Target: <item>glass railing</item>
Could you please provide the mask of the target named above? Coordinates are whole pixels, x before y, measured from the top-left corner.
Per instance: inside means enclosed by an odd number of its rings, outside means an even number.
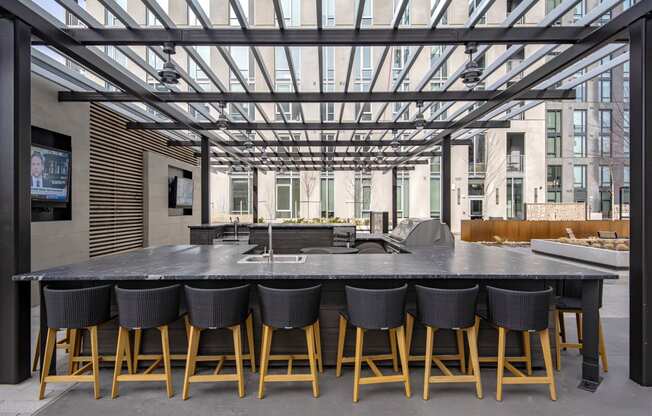
[[[508,154],[506,157],[507,172],[524,172],[525,155],[521,154]]]

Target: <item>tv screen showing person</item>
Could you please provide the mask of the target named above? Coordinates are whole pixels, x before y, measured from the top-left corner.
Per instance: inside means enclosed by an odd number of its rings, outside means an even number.
[[[49,201],[56,202],[67,202],[69,198],[70,158],[70,152],[61,151],[37,146],[31,146],[31,196],[33,200]]]

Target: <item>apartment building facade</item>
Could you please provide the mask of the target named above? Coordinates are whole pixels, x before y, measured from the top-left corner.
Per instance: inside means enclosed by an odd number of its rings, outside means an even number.
[[[587,201],[591,211],[611,216],[630,178],[627,163],[628,96],[627,67],[622,65],[576,87],[578,98],[573,102],[515,103],[498,118],[511,119],[510,128],[460,134],[473,144],[452,147],[451,221],[453,230],[458,232],[462,218],[524,218],[526,203]],[[350,47],[322,47],[323,70],[321,80],[317,66],[319,49],[315,47],[300,48],[258,47],[255,56],[252,48],[200,46],[192,49],[177,48],[173,60],[184,72],[178,91],[278,91],[320,91],[342,91],[348,85],[348,91],[435,90],[460,90],[466,88],[457,75],[469,59],[462,47],[391,47],[383,61],[383,47],[357,47],[353,54]],[[392,180],[390,172],[360,169],[325,171],[285,170],[261,170],[258,174],[258,215],[265,219],[337,217],[342,218],[368,218],[370,211],[391,211]],[[414,103],[330,104],[263,103],[226,106],[230,118],[235,121],[311,121],[336,122],[412,120],[418,111]],[[426,163],[399,171],[396,185],[399,217],[438,217],[441,212],[441,165],[437,155]],[[213,220],[222,220],[238,216],[244,221],[251,220],[253,185],[252,173],[216,166],[211,180]],[[365,152],[364,140],[426,138],[430,132],[307,131],[303,132],[258,132],[256,137],[289,142],[282,148],[257,148],[272,159],[289,151],[314,151],[316,160],[326,158],[319,148],[301,148],[293,145],[293,140],[333,140],[335,149],[339,140],[362,142],[354,150]],[[513,45],[495,45],[474,58],[486,71],[476,88],[504,89],[545,61],[527,62],[541,45],[521,47],[500,65],[495,65]],[[476,9],[486,3],[480,0],[452,1],[438,26],[502,26],[520,0],[495,1],[478,17]],[[141,0],[78,0],[78,4],[105,26],[122,26],[125,22],[105,6],[109,3],[124,10],[137,25],[163,26]],[[161,88],[151,71],[162,68],[164,60],[155,48],[133,47],[147,65],[139,65],[114,48],[106,47],[105,53],[155,89]],[[353,27],[358,0],[322,0],[322,20],[324,27]],[[289,28],[314,27],[317,20],[314,0],[282,0],[284,23]],[[361,27],[389,27],[401,0],[365,0]],[[274,9],[268,0],[238,0],[249,28],[277,27]],[[217,27],[240,27],[241,23],[229,0],[197,0],[212,24]],[[427,27],[439,0],[409,0],[400,26]],[[156,4],[179,26],[201,26],[201,22],[185,0],[156,0]],[[473,108],[473,103],[424,103],[426,120],[444,120],[458,117]],[[561,0],[538,1],[515,24],[535,26],[560,4]],[[559,19],[566,24],[577,22],[598,4],[600,0],[582,0]],[[215,119],[219,110],[216,105],[195,104],[181,106],[199,121]],[[252,132],[231,132],[229,140],[246,140]],[[610,60],[609,56],[584,68],[578,77]],[[149,108],[142,108],[154,118],[159,116]],[[352,66],[350,79],[347,74],[350,61]],[[67,11],[65,19],[75,19]],[[212,70],[208,73],[201,60]]]

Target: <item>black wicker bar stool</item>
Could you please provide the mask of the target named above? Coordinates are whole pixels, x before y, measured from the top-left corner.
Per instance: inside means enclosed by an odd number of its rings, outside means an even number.
[[[119,327],[116,356],[112,389],[112,398],[118,397],[119,389],[119,382],[158,381],[165,381],[168,398],[173,396],[169,341],[169,324],[179,319],[180,285],[176,284],[165,287],[142,289],[127,289],[116,286],[115,290],[119,314]],[[121,374],[123,352],[129,347],[129,331],[132,330],[156,328],[160,331],[162,352],[143,373],[138,373],[134,367],[135,374]],[[163,362],[164,373],[152,373]]]
[[[356,336],[354,366],[354,378],[353,401],[359,402],[359,384],[370,384],[394,382],[400,382],[404,383],[406,398],[411,396],[405,332],[405,301],[407,289],[407,284],[397,288],[385,289],[368,289],[345,286],[348,320],[356,329]],[[364,333],[368,330],[395,330],[400,358],[402,374],[398,375],[383,375],[374,362],[375,356],[363,356],[363,347]],[[344,358],[344,341],[346,326],[340,325],[338,340],[338,349],[337,365],[340,369]],[[363,361],[367,363],[374,375],[369,377],[361,377],[361,367]]]
[[[545,384],[549,386],[550,396],[553,401],[557,399],[548,327],[552,288],[539,291],[519,291],[503,289],[487,286],[488,302],[488,317],[490,322],[498,328],[498,353],[497,376],[497,388],[496,397],[498,401],[502,401],[502,390],[504,384]],[[513,366],[505,357],[506,338],[508,331],[537,332],[541,343],[546,372],[546,376],[528,376]],[[504,377],[505,368],[515,376]]]
[[[255,355],[253,345],[253,338],[252,315],[249,306],[249,297],[250,285],[246,285],[230,288],[198,288],[185,285],[184,290],[187,304],[190,327],[190,333],[188,343],[188,350],[183,388],[183,399],[187,400],[189,393],[189,383],[206,382],[236,381],[238,385],[238,391],[239,397],[244,397],[245,393],[243,366],[243,359],[251,359],[252,371],[255,371]],[[228,328],[232,333],[234,350],[234,355],[208,356],[198,356],[198,350],[201,332],[207,330],[222,329]],[[214,373],[209,375],[195,375],[196,363],[203,361],[219,361]],[[221,370],[225,360],[235,360],[236,368],[235,374],[219,374]],[[241,327],[246,321],[249,353],[245,356],[242,351]]]
[[[416,285],[417,305],[417,320],[426,327],[426,341],[424,361],[424,381],[423,400],[429,400],[429,383],[475,383],[477,397],[481,399],[483,395],[480,374],[477,340],[474,327],[477,318],[475,314],[479,289],[478,285],[465,289],[450,289],[434,288]],[[460,368],[462,375],[454,375],[442,361],[450,357],[433,355],[435,333],[443,329],[453,330],[458,334],[466,333],[469,346],[470,365],[472,369],[472,374],[466,376],[464,367]],[[431,376],[431,369],[433,362],[443,374],[442,376]],[[464,348],[464,341],[458,338],[458,347]],[[462,363],[465,357],[462,355]]]
[[[98,325],[110,320],[110,307],[111,285],[100,286],[77,289],[60,289],[45,287],[43,293],[47,315],[47,322],[48,330],[40,384],[39,399],[43,399],[47,383],[60,382],[94,382],[94,395],[97,400],[100,396],[99,371],[99,361],[97,329]],[[85,357],[77,356],[78,362],[89,361],[67,375],[49,375],[53,355],[55,351],[57,342],[56,335],[58,330],[63,328],[77,330],[86,329],[90,332],[91,356]],[[91,369],[92,375],[83,374]]]
[[[321,352],[318,327],[321,296],[321,285],[304,288],[274,288],[258,285],[258,293],[260,302],[263,333],[261,343],[260,374],[258,395],[261,400],[265,396],[265,382],[310,381],[312,385],[313,397],[319,397],[319,391],[317,361],[321,362]],[[281,329],[293,329],[300,328],[305,331],[308,354],[276,355],[271,355],[271,346],[274,331]],[[268,367],[271,360],[288,360],[288,374],[268,374]],[[310,374],[293,374],[292,367],[293,360],[305,360],[309,360]]]
[[[583,334],[582,319],[583,310],[581,297],[582,285],[581,281],[570,281],[568,280],[563,282],[560,296],[556,298],[555,302],[556,308],[555,313],[556,361],[556,369],[561,371],[561,350],[569,348],[578,349],[582,349],[583,344],[582,341]],[[576,343],[567,342],[564,320],[564,313],[571,313],[575,315],[576,324],[578,339]],[[602,361],[603,372],[608,372],[608,362],[601,319],[599,319],[598,336],[599,334],[599,354]],[[602,301],[602,292],[599,300]],[[600,288],[602,290],[602,284]]]

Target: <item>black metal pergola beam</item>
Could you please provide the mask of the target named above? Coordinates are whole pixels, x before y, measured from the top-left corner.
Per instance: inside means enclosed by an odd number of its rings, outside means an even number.
[[[288,165],[276,165],[272,166],[268,165],[257,165],[258,167],[250,168],[254,171],[260,167],[264,167],[267,169],[274,168],[278,170],[282,168],[286,171],[310,170],[315,171],[352,171],[351,166],[325,165],[318,165],[302,166],[299,168],[288,167]],[[217,168],[225,168],[233,172],[246,172],[250,170],[246,165],[235,165],[224,162],[226,163],[213,162],[212,167]],[[387,169],[388,165],[379,165],[377,166],[370,166],[363,169],[366,171],[382,171]],[[402,166],[398,168],[398,172],[405,171],[411,171],[415,170],[415,166]]]
[[[102,28],[96,29],[70,28],[65,31],[82,45],[161,45],[167,41],[182,46],[212,45],[218,46],[400,46],[479,43],[484,44],[543,44],[547,43],[572,44],[579,42],[596,29],[592,27],[564,26],[550,26],[552,27],[468,28],[415,28],[395,29],[391,28],[349,29],[256,29],[212,28],[208,29],[188,28],[163,29],[157,28]],[[624,33],[613,40],[617,42],[628,42],[628,34]]]
[[[290,146],[307,147],[370,147],[381,146],[385,147],[390,145],[390,141],[386,140],[377,140],[355,141],[354,140],[342,141],[312,140],[302,140],[298,141],[272,141],[264,143],[260,142],[254,142],[255,146],[261,147],[266,146],[274,147],[277,146],[286,147]],[[201,147],[201,141],[188,141],[168,140],[167,145],[173,147]],[[401,143],[402,146],[415,146],[429,144],[428,140],[406,140]],[[473,143],[471,139],[465,139],[463,140],[456,140],[452,141],[452,145],[470,145]],[[249,147],[242,141],[228,142],[227,147]]]
[[[153,94],[162,102],[207,103],[214,102],[237,103],[276,103],[297,102],[301,103],[386,102],[427,102],[472,101],[490,101],[500,94],[502,90],[456,90],[450,91],[350,92],[184,92],[157,92]],[[60,102],[139,102],[138,97],[124,92],[107,92],[59,91],[58,98]],[[549,90],[531,90],[523,94],[519,99],[526,100],[573,100],[577,97],[574,89],[551,89]]]
[[[336,131],[359,130],[407,130],[416,128],[416,124],[413,120],[404,122],[366,122],[362,123],[348,122],[339,123],[331,122],[315,122],[267,123],[227,122],[227,130],[289,130],[296,131],[313,130]],[[141,130],[188,130],[188,125],[184,123],[172,122],[127,122],[126,129]],[[468,128],[510,128],[510,120],[480,120],[469,124]],[[193,129],[200,130],[220,130],[220,124],[211,122],[196,122],[191,124]],[[443,129],[451,127],[454,123],[453,121],[430,121],[425,124],[425,129]]]
[[[386,158],[397,157],[401,157],[407,154],[407,152],[395,151],[372,152],[370,151],[348,151],[344,152],[338,151],[325,151],[317,157],[326,158],[348,158],[361,157],[359,158],[380,157]],[[293,152],[295,151],[282,153],[278,156],[269,156],[268,159],[271,160],[277,159],[282,160],[287,160],[288,157],[295,158],[306,158],[315,157],[315,155],[308,152]],[[441,152],[435,151],[427,152],[422,155],[424,157],[429,157],[440,156]],[[254,153],[252,152],[243,157],[247,159],[260,158],[261,153]],[[222,158],[227,158],[231,157],[224,153],[213,152],[210,156]],[[198,157],[202,156],[202,152],[196,152],[193,156]],[[310,160],[306,160],[305,163],[310,163]]]

